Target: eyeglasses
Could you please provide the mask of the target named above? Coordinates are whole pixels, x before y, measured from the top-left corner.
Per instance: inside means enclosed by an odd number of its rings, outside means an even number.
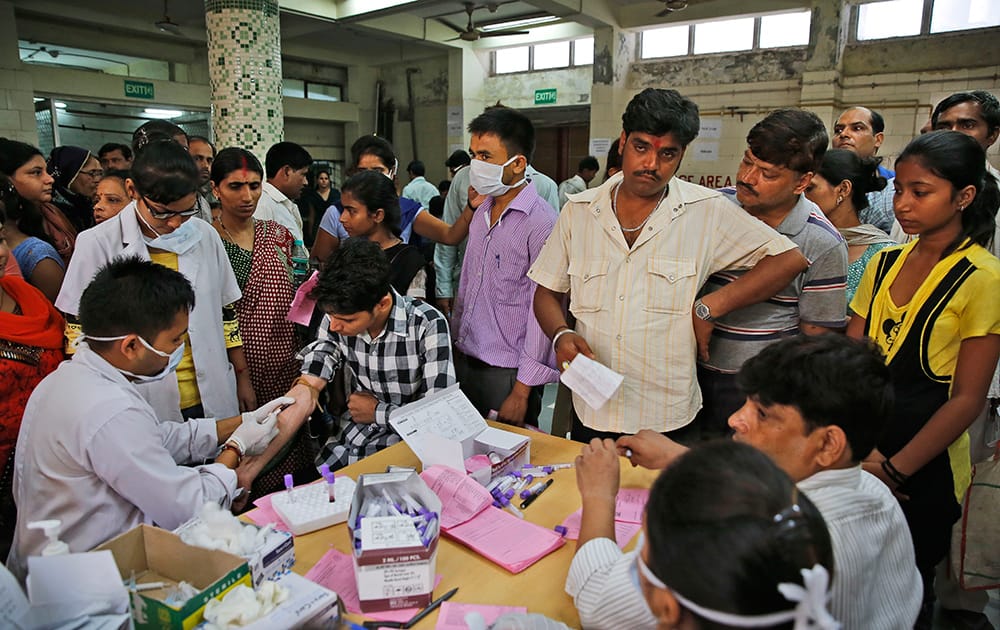
[[[79,171],[79,174],[85,175],[91,178],[95,179],[99,179],[103,177],[103,169],[93,169],[88,171]]]
[[[173,211],[164,211],[155,209],[150,202],[145,196],[140,194],[139,197],[144,203],[153,218],[159,220],[167,220],[175,216],[182,217],[188,217],[193,216],[199,213],[199,209],[196,202],[195,206],[188,210],[175,212]]]

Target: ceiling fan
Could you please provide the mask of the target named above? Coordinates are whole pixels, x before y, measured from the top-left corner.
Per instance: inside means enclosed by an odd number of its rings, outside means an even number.
[[[154,23],[159,31],[177,36],[181,36],[180,25],[172,21],[168,13],[168,0],[164,0],[164,14],[162,19]]]
[[[473,18],[473,12],[478,8],[489,8],[495,11],[495,4],[484,7],[476,7],[473,2],[464,2],[465,11],[468,16],[468,23],[464,30],[443,19],[439,19],[438,21],[458,33],[458,37],[448,41],[459,39],[469,42],[473,42],[485,37],[491,37],[528,34],[530,31],[518,30],[509,30],[485,32],[476,28]]]
[[[663,17],[672,13],[686,9],[689,3],[688,0],[661,0],[665,6],[663,10],[656,14],[656,17]]]

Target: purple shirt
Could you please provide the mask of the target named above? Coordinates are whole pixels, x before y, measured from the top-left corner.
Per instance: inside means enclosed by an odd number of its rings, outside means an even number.
[[[530,386],[558,381],[551,345],[540,328],[534,315],[532,305],[536,284],[526,276],[555,224],[558,214],[537,192],[534,184],[528,183],[510,203],[495,225],[489,226],[493,198],[488,198],[477,210],[471,222],[453,318],[455,345],[461,352],[496,367],[517,368],[517,381]]]

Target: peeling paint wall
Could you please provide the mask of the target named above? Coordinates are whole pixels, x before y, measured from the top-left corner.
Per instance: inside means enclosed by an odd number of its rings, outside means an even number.
[[[806,49],[769,50],[730,54],[701,56],[693,58],[638,62],[632,63],[627,83],[629,88],[640,90],[647,87],[679,87],[732,83],[745,83],[790,80],[801,77],[806,61]]]
[[[557,101],[550,105],[559,106],[590,104],[593,72],[590,66],[576,68],[492,76],[485,79],[483,92],[485,102],[492,103],[498,100],[511,107],[520,108],[544,107],[534,105],[534,90],[557,89]]]
[[[843,62],[844,73],[848,75],[864,74],[874,72],[914,72],[995,66],[1000,57],[1000,28],[955,33],[922,37],[882,40],[849,45],[845,50]]]

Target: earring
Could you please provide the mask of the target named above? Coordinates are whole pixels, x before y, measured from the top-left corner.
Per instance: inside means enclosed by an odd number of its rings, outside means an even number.
[[[965,207],[965,206],[960,204],[958,207],[958,212],[963,212]]]
[[[843,201],[843,196],[838,196],[837,199],[837,205],[840,205]]]

